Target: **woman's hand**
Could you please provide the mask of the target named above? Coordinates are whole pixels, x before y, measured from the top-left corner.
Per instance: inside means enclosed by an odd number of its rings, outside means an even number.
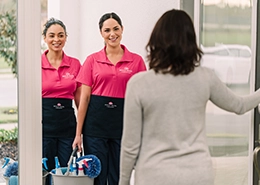
[[[75,147],[76,149],[76,145],[78,148],[78,152],[82,152],[82,146],[81,148],[82,144],[82,137],[80,136],[76,136],[74,139],[74,141],[72,145],[73,150]]]

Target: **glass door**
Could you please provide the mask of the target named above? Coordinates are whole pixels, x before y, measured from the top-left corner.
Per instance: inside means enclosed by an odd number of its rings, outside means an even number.
[[[223,82],[235,93],[241,95],[245,95],[250,93],[251,87],[250,79],[252,70],[252,57],[251,44],[252,36],[252,4],[250,0],[237,1],[231,0],[202,0],[200,8],[200,46],[204,53],[201,65],[212,69]],[[215,185],[246,185],[249,183],[248,176],[249,178],[248,170],[251,165],[249,162],[249,152],[250,134],[252,119],[252,111],[242,115],[237,115],[220,109],[208,101],[206,122],[207,128],[207,135],[209,147],[215,172]]]
[[[254,74],[254,49],[252,49],[255,43],[252,43],[253,37],[252,33],[255,23],[252,17],[255,5],[252,0],[196,0],[191,4],[189,0],[181,0],[181,7],[189,13],[194,20],[195,28],[197,32],[198,39],[200,46],[204,53],[202,60],[201,65],[212,69],[223,82],[235,93],[241,95],[247,95],[254,90],[254,79],[251,79]],[[252,172],[253,168],[252,160],[253,140],[253,130],[252,126],[254,121],[253,112],[249,112],[243,115],[237,115],[220,109],[208,101],[206,121],[208,144],[214,168],[215,176],[215,185],[247,185],[252,184],[253,178]],[[194,7],[193,11],[190,10],[190,6]]]
[[[254,164],[255,164],[253,176],[253,185],[259,185],[260,183],[259,178],[260,180],[260,168],[259,170],[260,164],[259,150],[260,148],[260,129],[259,125],[260,121],[260,115],[258,110],[255,110],[254,119],[254,154]],[[255,89],[256,89],[260,88],[260,72],[259,74],[260,68],[260,38],[259,34],[260,30],[260,19],[256,20],[256,44],[256,60],[255,69],[256,73],[255,76]],[[255,3],[256,8],[256,17],[259,17],[260,15],[260,5],[259,3]],[[258,167],[258,171],[256,167],[256,165]],[[257,155],[255,155],[255,154],[259,154]]]

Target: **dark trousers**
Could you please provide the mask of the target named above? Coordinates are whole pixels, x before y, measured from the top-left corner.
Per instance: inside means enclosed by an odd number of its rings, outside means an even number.
[[[83,136],[83,141],[84,155],[86,155],[91,154],[96,156],[100,159],[101,165],[101,172],[98,177],[97,176],[94,180],[94,185],[118,185],[119,181],[119,164],[120,156],[121,140],[113,139],[99,138],[87,136]]]
[[[48,171],[50,171],[53,169],[55,169],[55,156],[57,156],[61,167],[66,167],[72,152],[72,144],[74,140],[74,138],[43,138],[42,147],[43,147],[42,152],[42,157],[48,159],[47,162]],[[51,184],[51,177],[49,174],[48,177],[46,179],[46,185],[47,185]]]

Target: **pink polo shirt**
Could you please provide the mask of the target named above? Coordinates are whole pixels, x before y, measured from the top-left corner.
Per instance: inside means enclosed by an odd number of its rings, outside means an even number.
[[[120,46],[124,49],[124,54],[120,61],[115,65],[110,62],[106,55],[105,46],[101,51],[94,53],[87,57],[76,79],[79,82],[86,85],[92,87],[92,95],[104,96],[118,98],[124,98],[125,96],[126,85],[129,79],[135,74],[141,71],[145,71],[146,69],[145,63],[140,55],[133,53],[127,50],[127,48],[123,45]]]
[[[58,70],[51,66],[46,56],[47,50],[42,55],[42,97],[45,98],[59,98],[74,99],[74,94],[76,90],[81,84],[76,82],[76,78],[78,74],[81,67],[81,65],[78,59],[71,57],[67,56],[63,51],[63,57],[62,62]]]

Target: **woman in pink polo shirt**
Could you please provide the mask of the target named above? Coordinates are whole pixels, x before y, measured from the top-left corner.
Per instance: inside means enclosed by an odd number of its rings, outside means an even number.
[[[76,126],[76,120],[73,105],[73,98],[76,106],[78,106],[80,97],[81,84],[75,81],[81,66],[79,60],[66,55],[63,50],[67,37],[66,28],[62,21],[52,18],[44,24],[43,36],[48,48],[42,55],[42,117],[43,139],[43,157],[47,158],[48,167],[50,171],[55,168],[54,159],[57,155],[61,168],[66,166],[72,152],[72,144],[75,136]]]
[[[142,57],[129,51],[124,45],[120,44],[122,38],[123,28],[122,23],[118,15],[114,13],[107,13],[100,18],[99,25],[101,36],[104,38],[105,46],[101,51],[94,53],[87,57],[76,79],[78,82],[82,83],[82,94],[80,99],[80,103],[78,111],[76,136],[72,147],[78,146],[81,151],[81,134],[83,134],[83,146],[85,155],[88,154],[94,154],[100,159],[102,168],[100,175],[95,180],[94,185],[106,185],[108,181],[108,185],[118,185],[119,177],[119,164],[121,141],[123,122],[123,110],[126,85],[129,79],[135,74],[141,71],[146,71],[146,67]]]

